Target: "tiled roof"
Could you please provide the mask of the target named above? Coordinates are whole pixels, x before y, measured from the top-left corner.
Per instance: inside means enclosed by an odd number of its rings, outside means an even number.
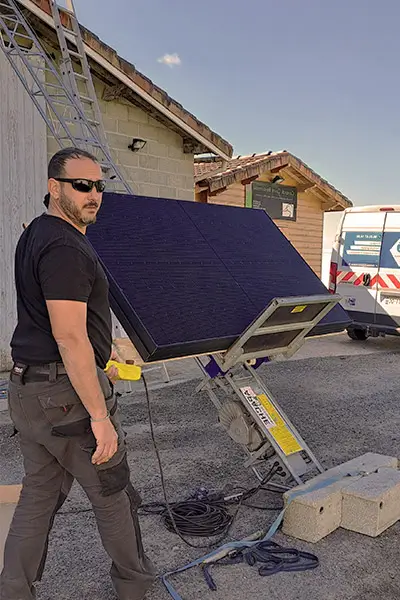
[[[301,179],[314,185],[324,194],[344,208],[351,207],[353,203],[338,190],[314,171],[306,164],[294,155],[285,151],[263,153],[237,157],[225,162],[218,160],[213,162],[209,161],[203,162],[195,160],[195,173],[196,183],[200,186],[207,186],[212,193],[232,184],[256,177],[267,171],[289,167],[298,174]]]
[[[195,162],[194,166],[195,176],[197,178],[201,176],[206,175],[213,171],[220,169],[223,165],[223,161],[208,161],[206,162]]]
[[[120,57],[115,50],[108,46],[89,30],[80,25],[83,38],[86,45],[95,52],[113,68],[118,70],[122,76],[128,77],[132,84],[138,88],[140,93],[135,93],[124,84],[116,85],[117,97],[123,97],[129,100],[133,99],[148,110],[154,117],[167,123],[174,129],[181,133],[185,142],[192,145],[195,153],[211,151],[227,158],[232,156],[233,148],[229,143],[190,113],[180,104],[170,97],[165,91],[158,87],[149,79],[137,70],[134,65]],[[45,13],[46,23],[50,24],[48,18],[52,14],[49,0],[17,0],[24,8],[29,10],[30,4],[38,7]],[[62,17],[65,24],[69,23],[68,18],[64,12]],[[101,64],[100,70],[108,69]],[[51,18],[51,25],[54,29],[54,23]],[[191,137],[190,130],[194,133]],[[202,137],[196,136],[196,132]]]

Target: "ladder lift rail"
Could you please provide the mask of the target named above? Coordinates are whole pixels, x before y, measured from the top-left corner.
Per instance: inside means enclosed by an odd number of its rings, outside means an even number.
[[[101,120],[98,127],[94,127],[89,121],[78,99],[74,96],[71,85],[67,85],[42,47],[36,35],[27,22],[14,0],[0,0],[0,46],[11,65],[60,147],[65,147],[68,143],[74,146],[86,149],[94,154],[98,159],[114,187],[119,187],[124,193],[133,194],[132,189],[113,160],[104,135],[100,133],[102,129]],[[83,45],[78,24],[77,37]],[[89,69],[85,77],[92,81]],[[22,40],[27,47],[22,48],[20,44]],[[50,76],[52,81],[46,81],[46,76]],[[80,136],[73,128],[80,130]],[[21,68],[21,64],[25,67],[25,72]],[[74,13],[71,20],[76,19]]]
[[[63,8],[63,12],[68,15],[71,25],[71,30],[63,26],[59,5],[54,0],[50,0],[51,7],[63,60],[62,75],[66,85],[70,88],[73,95],[95,131],[99,139],[105,146],[107,143],[101,113],[82,38],[79,25],[72,2],[67,9]],[[77,51],[70,50],[66,34],[73,37]],[[73,58],[79,63],[82,73],[78,73],[74,68]],[[85,91],[81,92],[79,87],[84,87]]]

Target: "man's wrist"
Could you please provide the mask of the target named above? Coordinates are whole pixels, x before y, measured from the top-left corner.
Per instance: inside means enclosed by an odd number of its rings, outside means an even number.
[[[110,417],[110,413],[107,409],[107,412],[105,416],[103,412],[103,416],[99,417],[95,417],[91,416],[90,418],[92,423],[103,422],[109,419]]]

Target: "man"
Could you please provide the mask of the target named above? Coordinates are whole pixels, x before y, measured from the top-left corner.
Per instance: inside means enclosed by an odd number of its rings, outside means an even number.
[[[107,279],[95,254],[85,235],[87,226],[95,223],[105,185],[99,164],[91,154],[75,148],[67,148],[54,155],[48,166],[48,193],[44,201],[48,211],[32,221],[23,233],[17,245],[15,260],[18,320],[11,343],[14,364],[9,381],[9,408],[12,421],[19,432],[25,471],[22,490],[5,546],[4,565],[0,580],[0,600],[30,600],[35,597],[33,583],[41,579],[47,552],[48,538],[56,512],[64,502],[75,478],[81,485],[91,502],[104,548],[112,560],[111,577],[119,600],[141,600],[156,578],[143,549],[137,514],[140,498],[130,482],[124,437],[117,410],[112,381],[116,372],[104,373],[112,348],[111,325]]]

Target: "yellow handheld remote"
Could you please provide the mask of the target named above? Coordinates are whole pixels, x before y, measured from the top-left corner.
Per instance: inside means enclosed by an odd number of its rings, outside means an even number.
[[[141,376],[141,367],[134,365],[123,363],[118,362],[114,360],[110,360],[107,364],[105,370],[108,370],[111,366],[115,366],[118,371],[118,379],[122,380],[133,381],[140,380]]]

